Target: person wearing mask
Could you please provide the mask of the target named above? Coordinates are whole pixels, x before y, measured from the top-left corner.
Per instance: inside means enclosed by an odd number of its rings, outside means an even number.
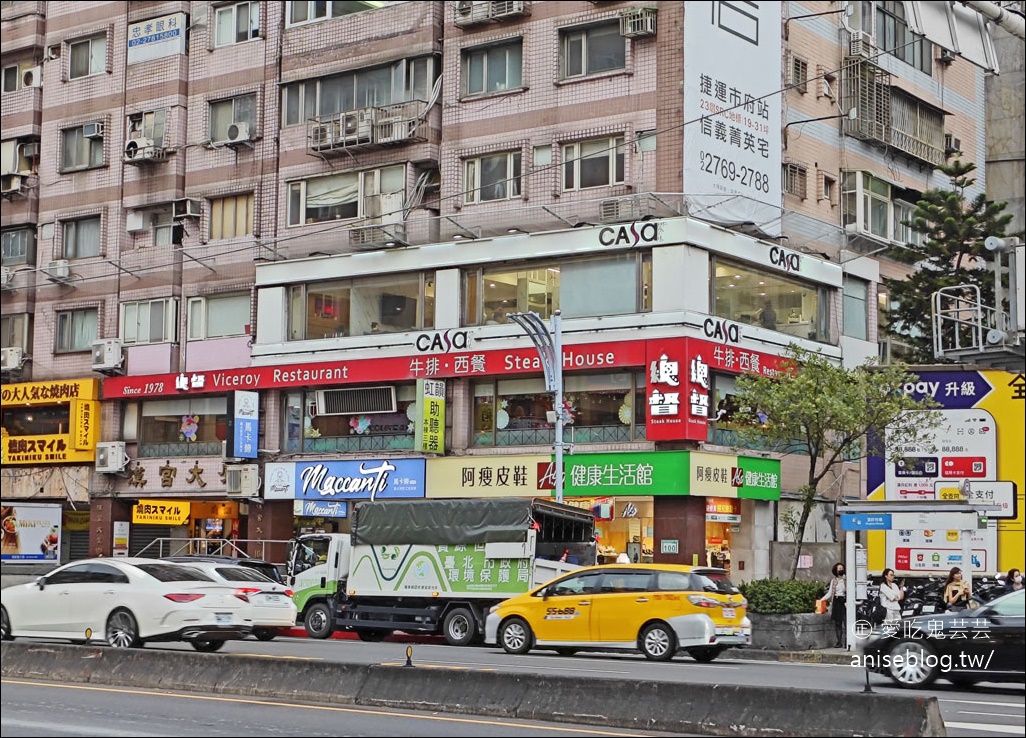
[[[1005,589],[1006,593],[1017,591],[1023,588],[1023,579],[1022,572],[1018,569],[1013,568],[1008,573],[1005,580]]]
[[[880,601],[886,612],[885,623],[899,622],[901,618],[901,602],[904,597],[904,582],[896,582],[896,576],[893,569],[888,568],[883,571],[883,578],[880,585],[879,594]]]
[[[968,605],[971,596],[969,588],[969,583],[962,579],[962,570],[958,567],[953,567],[950,571],[945,582],[944,593],[944,601],[947,609],[956,611],[965,609]]]
[[[837,563],[831,568],[832,577],[827,588],[826,594],[820,599],[830,604],[830,610],[831,618],[834,624],[836,637],[835,648],[843,648],[846,632],[845,624],[846,620],[846,588],[845,569],[843,563]]]

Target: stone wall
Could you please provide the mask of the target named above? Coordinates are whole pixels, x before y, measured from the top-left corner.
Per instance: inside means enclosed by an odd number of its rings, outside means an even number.
[[[749,613],[749,617],[752,622],[752,649],[796,651],[831,648],[836,639],[833,621],[829,616],[812,613],[788,614],[773,614]]]

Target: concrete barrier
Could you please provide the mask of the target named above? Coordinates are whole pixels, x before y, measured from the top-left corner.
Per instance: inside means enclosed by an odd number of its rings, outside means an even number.
[[[890,695],[738,685],[721,685],[598,678],[583,680],[578,677],[448,669],[354,664],[145,649],[117,650],[104,647],[5,642],[0,647],[0,672],[5,677],[195,691],[329,703],[415,709],[522,719],[581,723],[614,727],[724,736],[946,736],[937,698],[912,695]]]

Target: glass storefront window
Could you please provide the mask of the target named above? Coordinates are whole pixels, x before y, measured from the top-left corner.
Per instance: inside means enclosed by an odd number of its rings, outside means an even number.
[[[830,342],[828,331],[828,297],[825,289],[811,284],[767,273],[756,269],[716,258],[713,298],[716,316],[738,322],[747,323],[794,336],[822,342]]]
[[[17,408],[4,408],[2,416],[3,437],[12,436],[60,435],[71,432],[70,408],[68,404],[60,405]]]
[[[604,443],[644,439],[645,406],[644,402],[645,380],[644,374],[619,373],[602,375],[573,375],[564,377],[564,407],[568,417],[564,425],[564,440],[568,443]],[[553,395],[546,392],[543,378],[528,378],[475,383],[474,389],[472,446],[506,446],[552,444],[555,440],[554,425],[548,418],[548,413],[553,410]]]
[[[301,449],[304,453],[397,450],[412,450],[414,445],[414,428],[412,415],[416,400],[416,388],[414,384],[396,386],[396,411],[383,413],[347,414],[318,414],[317,392],[305,392],[302,413]],[[292,418],[299,414],[294,404],[300,393],[290,393],[286,401],[286,447],[291,449],[298,444],[292,438],[293,433]]]
[[[142,403],[139,426],[138,454],[142,457],[220,456],[227,431],[227,398],[222,397],[146,401]]]
[[[536,264],[520,268],[473,269],[464,273],[464,292],[466,296],[464,325],[506,323],[511,312],[535,312],[547,320],[555,310],[560,309],[564,318],[627,314],[651,310],[651,253],[618,253],[604,258]]]
[[[407,331],[432,328],[434,324],[434,275],[407,274],[295,285],[290,288],[288,325],[290,340],[311,340]]]

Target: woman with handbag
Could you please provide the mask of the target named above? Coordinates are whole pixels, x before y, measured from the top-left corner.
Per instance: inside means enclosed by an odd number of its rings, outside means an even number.
[[[831,568],[832,576],[825,595],[820,599],[825,603],[829,603],[831,618],[834,624],[836,640],[834,648],[840,648],[844,647],[846,631],[845,625],[846,621],[846,588],[845,569],[843,564],[839,562]]]
[[[946,607],[948,611],[958,611],[966,609],[970,605],[971,593],[970,595],[969,583],[962,579],[962,570],[958,567],[953,567],[950,571],[945,582],[944,593],[944,599]]]

